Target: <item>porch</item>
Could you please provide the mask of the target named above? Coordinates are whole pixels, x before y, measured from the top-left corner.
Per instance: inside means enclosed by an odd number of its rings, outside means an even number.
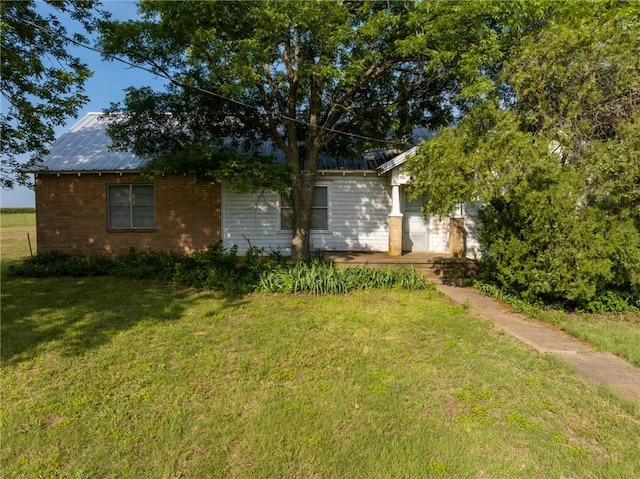
[[[410,266],[430,280],[447,284],[463,284],[469,281],[476,274],[476,264],[473,260],[462,257],[456,257],[442,253],[418,252],[407,252],[399,256],[391,256],[385,252],[359,252],[337,251],[324,251],[323,256],[323,261],[335,263],[336,267],[365,266],[376,268],[390,267],[395,268]]]

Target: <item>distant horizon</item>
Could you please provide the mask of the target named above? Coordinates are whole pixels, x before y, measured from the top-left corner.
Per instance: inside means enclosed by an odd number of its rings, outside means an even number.
[[[16,187],[12,190],[0,189],[0,207],[4,208],[8,207],[15,208],[31,208],[35,207],[35,191],[26,187]]]

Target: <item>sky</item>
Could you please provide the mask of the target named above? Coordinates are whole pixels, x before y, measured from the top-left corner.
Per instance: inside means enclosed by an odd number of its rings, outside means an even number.
[[[87,64],[94,74],[85,84],[85,94],[91,99],[84,107],[77,112],[77,117],[68,118],[66,125],[56,128],[56,139],[75,124],[89,112],[99,112],[109,107],[112,102],[117,102],[124,99],[124,89],[130,86],[150,86],[155,89],[161,89],[165,82],[159,78],[146,71],[135,69],[117,61],[103,61],[98,53],[79,47],[69,47],[68,50]],[[0,188],[0,204],[5,207],[30,206],[35,206],[35,195],[32,189],[24,187],[16,187],[12,190],[5,190]],[[113,19],[120,20],[132,19],[137,17],[137,11],[136,2],[129,0],[103,0],[103,8],[111,12]],[[37,2],[37,8],[45,8],[43,2]],[[93,39],[89,40],[93,47]],[[67,28],[72,31],[71,25]],[[64,18],[59,17],[64,22]]]

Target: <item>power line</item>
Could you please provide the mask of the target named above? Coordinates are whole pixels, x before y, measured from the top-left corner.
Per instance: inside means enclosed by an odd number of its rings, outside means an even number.
[[[234,99],[225,96],[207,89],[192,85],[171,77],[168,73],[161,71],[156,71],[143,65],[126,60],[114,54],[108,54],[96,48],[71,38],[52,31],[52,30],[10,13],[5,14],[32,27],[63,38],[67,41],[77,46],[81,47],[99,54],[103,57],[109,58],[137,69],[142,70],[165,79],[185,89],[189,88],[234,104],[273,116],[283,120],[290,121],[307,126],[318,128],[321,130],[340,135],[386,144],[397,145],[396,141],[380,139],[334,129],[321,126],[317,126],[305,121],[272,111]]]

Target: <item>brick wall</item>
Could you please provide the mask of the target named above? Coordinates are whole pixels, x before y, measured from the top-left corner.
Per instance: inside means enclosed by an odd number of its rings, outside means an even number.
[[[72,174],[38,174],[36,180],[37,241],[39,252],[59,251],[71,254],[118,254],[134,248],[139,251],[170,251],[185,253],[205,248],[221,239],[220,185],[195,181],[194,177],[172,175],[155,178],[151,181],[142,180],[138,174],[84,174],[80,176]],[[107,220],[107,184],[133,184],[155,184],[155,228],[148,230],[109,230]]]

